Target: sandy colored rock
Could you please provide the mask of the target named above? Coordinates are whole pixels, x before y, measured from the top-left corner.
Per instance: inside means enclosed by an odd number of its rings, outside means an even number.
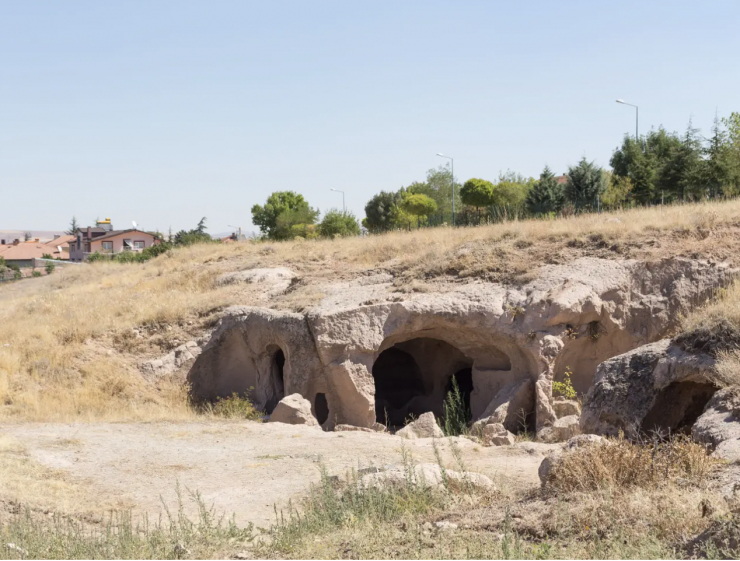
[[[534,410],[534,383],[529,379],[513,382],[503,387],[489,404],[481,417],[490,419],[490,422],[502,424],[508,431],[517,431],[521,429],[527,418]]]
[[[576,415],[570,415],[556,420],[552,427],[553,430],[552,435],[553,440],[560,442],[565,441],[581,433],[580,424],[580,418]]]
[[[277,422],[295,425],[319,426],[318,422],[311,412],[311,403],[300,395],[296,393],[285,397],[278,404],[270,416],[269,423]]]
[[[335,426],[333,430],[336,432],[377,432],[376,429],[364,427],[359,427],[351,425],[344,424],[340,424]]]
[[[258,268],[228,273],[221,275],[216,282],[220,285],[226,285],[242,283],[257,284],[264,285],[266,292],[271,296],[277,295],[287,290],[293,280],[296,276],[294,272],[289,269],[282,267],[276,267],[274,268]]]
[[[558,418],[574,415],[580,415],[581,409],[580,404],[575,400],[570,400],[562,398],[555,398],[552,403],[553,410]]]
[[[426,438],[443,438],[445,435],[437,423],[433,413],[429,412],[423,414],[417,419],[396,432],[396,435],[409,439]]]
[[[505,428],[504,424],[498,423],[489,423],[482,428],[481,435],[481,439],[484,445],[493,446],[513,445],[515,442],[515,436]]]

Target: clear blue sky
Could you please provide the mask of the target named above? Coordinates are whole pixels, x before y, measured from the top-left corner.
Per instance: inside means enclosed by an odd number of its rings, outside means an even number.
[[[109,215],[117,227],[127,227],[133,218],[147,229],[190,228],[207,215],[211,233],[227,231],[229,223],[251,230],[250,208],[275,190],[295,189],[323,211],[342,202],[329,188],[346,190],[348,208],[362,218],[364,203],[375,193],[423,179],[427,169],[443,163],[436,151],[454,155],[456,177],[494,179],[507,168],[535,177],[546,163],[558,174],[584,156],[605,165],[624,134],[634,132],[634,110],[615,103],[617,97],[640,105],[641,132],[661,124],[670,130],[684,130],[690,115],[706,134],[715,115],[740,110],[740,2],[735,0],[694,2],[494,1],[432,0],[374,1],[66,1],[0,0],[0,229],[64,229],[73,214],[84,224]]]

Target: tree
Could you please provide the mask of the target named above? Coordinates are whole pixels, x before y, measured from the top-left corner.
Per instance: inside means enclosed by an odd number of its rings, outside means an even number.
[[[289,239],[294,236],[296,229],[306,230],[308,225],[314,225],[319,215],[318,210],[312,209],[303,196],[292,191],[282,191],[272,193],[263,206],[256,204],[252,207],[252,222],[259,227],[261,232],[269,238],[278,240]]]
[[[604,207],[611,209],[620,208],[628,203],[633,188],[632,181],[629,177],[619,176],[615,174],[607,172],[608,176],[608,185],[606,190],[603,194],[601,200]]]
[[[65,234],[70,235],[75,235],[79,227],[75,216],[73,216],[70,223],[69,228],[65,233]]]
[[[182,230],[175,234],[174,239],[174,245],[179,246],[186,246],[198,243],[211,243],[215,241],[210,235],[206,233],[206,219],[204,216],[194,229],[188,231]],[[160,251],[164,251],[164,248],[160,248]]]
[[[733,160],[732,150],[727,131],[723,127],[722,123],[716,114],[712,129],[712,137],[708,140],[708,144],[704,151],[706,157],[701,167],[701,182],[709,187],[709,195],[712,199],[717,196],[727,196],[737,194],[737,172]]]
[[[732,194],[740,194],[740,113],[734,112],[727,118],[723,118],[722,123],[727,132],[728,158],[729,175],[728,179],[732,190]]]
[[[371,232],[375,233],[380,232],[387,231],[397,226],[396,219],[398,212],[398,206],[401,200],[401,194],[384,191],[381,191],[370,199],[365,206],[365,213],[366,217],[363,221],[363,225]]]
[[[478,215],[478,222],[481,222],[480,208],[493,204],[493,184],[489,181],[481,179],[473,178],[465,182],[460,191],[461,200],[465,204],[476,208]]]
[[[335,209],[331,209],[325,215],[318,226],[318,231],[321,236],[329,238],[340,237],[356,236],[360,234],[360,228],[354,215],[350,212],[345,212]]]
[[[567,200],[572,203],[577,211],[586,208],[596,208],[599,196],[603,194],[607,186],[607,179],[604,171],[592,162],[588,162],[584,156],[579,163],[579,164],[568,169],[567,180],[565,184],[564,193]]]
[[[529,212],[535,215],[545,215],[559,212],[563,205],[564,200],[563,189],[548,166],[546,166],[533,186],[526,196],[525,203]]]
[[[427,216],[435,212],[438,208],[436,202],[428,196],[421,194],[405,194],[403,201],[400,206],[405,211],[412,215],[416,216],[419,224],[422,216]]]

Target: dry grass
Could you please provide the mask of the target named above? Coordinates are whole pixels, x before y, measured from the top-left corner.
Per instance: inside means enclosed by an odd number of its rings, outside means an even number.
[[[719,463],[709,455],[706,448],[683,436],[676,436],[667,441],[639,444],[620,438],[590,445],[568,452],[555,462],[548,476],[547,488],[559,493],[578,491],[594,491],[606,488],[625,489],[633,487],[654,488],[676,480],[703,481]]]
[[[172,348],[206,332],[223,306],[234,304],[260,305],[283,309],[306,310],[324,298],[326,285],[372,272],[391,272],[398,292],[423,291],[442,281],[463,282],[472,277],[504,282],[520,282],[529,279],[538,264],[564,263],[582,256],[653,259],[677,255],[737,260],[740,253],[740,200],[628,211],[555,220],[535,220],[461,229],[438,228],[351,239],[195,246],[174,251],[144,264],[102,263],[56,270],[51,276],[0,286],[0,419],[49,420],[137,420],[180,419],[192,416],[180,379],[147,383],[138,373],[137,362],[163,355]],[[300,279],[286,294],[267,300],[258,285],[217,286],[214,279],[223,272],[270,266],[290,267]]]

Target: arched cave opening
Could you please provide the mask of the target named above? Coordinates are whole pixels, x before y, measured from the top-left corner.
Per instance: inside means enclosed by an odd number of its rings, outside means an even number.
[[[706,405],[717,389],[713,384],[688,381],[686,382],[675,382],[660,391],[651,409],[645,417],[642,424],[642,431],[649,433],[655,433],[663,436],[676,433],[690,433],[691,427],[703,412]]]
[[[285,397],[284,380],[285,355],[282,349],[276,345],[270,345],[267,350],[271,357],[270,362],[270,367],[269,378],[267,386],[267,397],[265,405],[265,411],[270,415],[280,400]]]
[[[402,426],[411,417],[417,417],[429,411],[440,417],[443,413],[443,403],[453,376],[455,376],[468,407],[472,390],[472,360],[464,355],[459,349],[441,340],[429,338],[416,338],[396,344],[380,353],[373,366],[372,372],[375,383],[375,409],[377,422],[391,426]]]
[[[316,393],[314,400],[314,414],[319,424],[322,425],[326,422],[329,417],[329,409],[327,399],[325,393]]]

